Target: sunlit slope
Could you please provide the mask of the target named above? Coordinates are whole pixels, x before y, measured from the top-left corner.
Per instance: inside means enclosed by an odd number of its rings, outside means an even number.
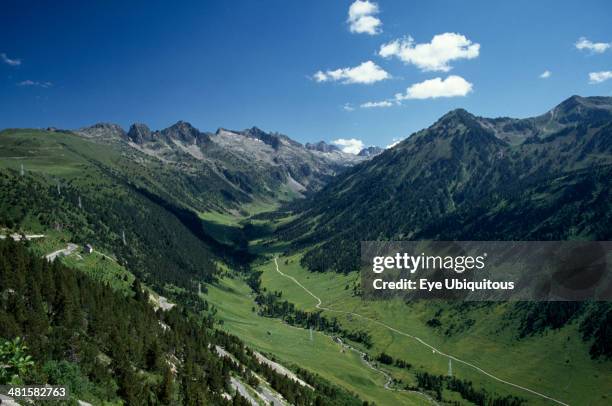
[[[363,399],[375,402],[379,405],[423,405],[423,398],[418,394],[392,391],[384,388],[386,380],[383,375],[369,368],[361,359],[357,353],[349,350],[342,351],[342,347],[328,336],[314,330],[311,341],[309,331],[287,325],[278,320],[259,316],[252,309],[254,305],[252,293],[245,283],[237,279],[222,279],[220,283],[210,286],[208,293],[203,297],[218,310],[217,317],[223,320],[222,328],[244,340],[247,344],[260,351],[274,355],[278,360],[288,366],[296,365],[316,373],[336,384],[356,393]]]
[[[376,320],[421,339],[444,352],[471,363],[503,379],[554,397],[570,404],[608,404],[612,386],[611,374],[612,361],[592,360],[589,356],[589,345],[580,338],[577,321],[557,330],[548,330],[544,333],[520,339],[517,332],[517,320],[512,318],[509,310],[513,304],[501,304],[485,306],[430,301],[408,304],[399,301],[364,301],[352,294],[352,288],[358,281],[358,274],[340,275],[333,273],[312,273],[301,268],[298,255],[289,257],[280,257],[278,263],[283,272],[294,277],[321,300],[323,307],[352,312]],[[364,329],[370,333],[374,344],[368,352],[375,356],[381,351],[409,362],[419,369],[430,373],[446,375],[448,371],[448,358],[435,353],[417,341],[359,317],[323,311],[327,315],[338,318],[344,327]],[[258,268],[263,271],[262,286],[271,291],[283,291],[282,298],[296,304],[300,308],[314,311],[317,301],[295,283],[277,273],[272,261]],[[534,404],[551,404],[543,399],[489,378],[471,367],[455,362],[451,364],[456,377],[470,380],[486,389],[501,394],[511,394],[525,398]],[[442,326],[437,328],[428,327],[427,321],[435,317],[441,320]],[[410,382],[411,377],[405,371],[397,369],[394,374]]]

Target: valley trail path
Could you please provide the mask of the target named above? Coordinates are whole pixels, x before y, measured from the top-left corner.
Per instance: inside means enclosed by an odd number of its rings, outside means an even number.
[[[30,241],[30,240],[43,238],[46,236],[43,234],[29,234],[23,235],[18,233],[14,233],[10,235],[10,237],[15,241],[19,241],[25,238],[26,240]],[[8,236],[6,235],[0,235],[0,239],[6,239]]]
[[[352,312],[333,309],[322,306],[322,300],[303,285],[294,277],[286,274],[280,271],[276,257],[274,257],[274,261],[277,273],[291,280],[299,286],[318,302],[315,307],[318,309],[331,312],[351,315],[371,322],[381,326],[400,335],[410,338],[429,348],[435,353],[449,358],[456,362],[463,364],[494,380],[551,401],[560,405],[569,406],[569,404],[536,391],[508,381],[498,377],[467,361],[458,358],[452,355],[445,353],[418,337],[404,332],[377,320]]]

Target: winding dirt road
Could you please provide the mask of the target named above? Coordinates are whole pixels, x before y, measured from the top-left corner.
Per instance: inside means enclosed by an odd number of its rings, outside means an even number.
[[[68,243],[66,248],[58,250],[46,255],[45,258],[49,261],[53,261],[59,256],[67,256],[73,253],[78,247],[79,246],[73,243]]]
[[[318,309],[331,312],[351,315],[371,322],[379,325],[389,330],[401,335],[412,339],[429,348],[435,353],[449,358],[456,362],[463,364],[494,380],[551,401],[560,405],[569,406],[569,404],[539,392],[508,381],[498,377],[467,361],[465,361],[454,356],[443,352],[420,338],[404,332],[377,320],[352,312],[333,309],[322,306],[322,300],[303,285],[294,277],[286,274],[280,271],[276,257],[274,257],[274,261],[277,273],[291,280],[299,286],[318,302],[315,307]]]

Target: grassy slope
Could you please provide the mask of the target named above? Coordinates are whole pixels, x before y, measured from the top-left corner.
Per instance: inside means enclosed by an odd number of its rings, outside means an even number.
[[[273,354],[279,361],[288,365],[295,364],[319,374],[330,381],[356,393],[365,400],[374,401],[379,405],[413,405],[422,404],[422,399],[416,394],[395,392],[384,389],[385,379],[381,374],[369,368],[363,363],[358,354],[351,351],[342,352],[340,346],[329,337],[315,331],[311,342],[308,330],[288,326],[275,319],[261,317],[252,312],[253,300],[250,289],[245,283],[239,280],[225,278],[218,285],[210,286],[209,291],[204,297],[219,310],[217,316],[224,321],[223,328],[229,332],[238,336],[252,347],[263,352]]]
[[[229,212],[223,213],[216,211],[199,212],[199,216],[202,221],[205,231],[215,239],[220,242],[226,244],[234,244],[243,237],[241,222],[245,221],[251,216],[264,212],[273,211],[278,208],[278,204],[260,201],[242,205],[240,212]]]
[[[75,252],[68,256],[60,256],[59,260],[67,266],[82,271],[87,274],[93,279],[110,286],[113,290],[122,292],[125,294],[132,294],[131,286],[136,277],[123,266],[114,260],[111,254],[106,253],[95,250],[90,254],[83,253],[83,247],[79,247]],[[38,255],[43,256],[59,249],[65,248],[70,239],[68,234],[51,230],[46,230],[45,238],[35,239],[30,242],[30,249]]]
[[[105,145],[100,145],[71,134],[57,133],[35,130],[6,130],[1,133],[2,148],[0,148],[0,166],[19,170],[23,163],[25,171],[36,171],[55,178],[69,179],[82,177],[84,169],[90,172],[92,168],[88,161],[93,158],[105,164],[117,163],[121,154]]]
[[[588,356],[588,348],[579,338],[576,324],[555,332],[519,340],[511,333],[512,328],[503,328],[504,320],[500,319],[499,314],[482,309],[477,311],[476,323],[471,329],[448,338],[424,324],[440,306],[444,309],[444,304],[429,302],[418,303],[409,307],[400,301],[380,302],[364,302],[359,298],[351,296],[351,289],[345,290],[345,286],[356,282],[357,274],[345,276],[332,273],[311,273],[299,267],[299,256],[293,256],[288,258],[280,257],[279,262],[282,271],[294,277],[323,300],[324,306],[353,312],[379,320],[400,330],[421,338],[443,351],[473,363],[502,378],[573,404],[609,405],[612,391],[612,361],[591,361]],[[330,316],[336,316],[344,327],[365,329],[372,334],[374,345],[370,353],[374,355],[382,351],[405,360],[429,373],[446,374],[448,369],[448,358],[433,354],[431,350],[413,340],[358,318],[330,313]],[[302,289],[275,271],[273,261],[262,265],[262,285],[271,291],[278,290],[283,291],[283,297],[304,309],[315,310],[316,301]],[[494,381],[466,366],[453,362],[454,376],[467,379],[501,395],[512,394],[523,397],[534,403],[549,404],[525,392]],[[404,372],[396,371],[395,375],[409,382],[414,380]]]
[[[62,259],[62,262],[68,266],[85,272],[95,280],[108,285],[115,291],[120,291],[127,295],[132,293],[131,286],[134,280],[134,276],[122,266],[108,257],[98,252],[94,251],[92,254],[76,253]]]

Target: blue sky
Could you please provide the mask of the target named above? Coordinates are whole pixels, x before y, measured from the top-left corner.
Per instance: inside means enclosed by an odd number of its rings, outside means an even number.
[[[2,1],[0,32],[0,127],[47,127],[76,128],[99,122],[115,122],[127,128],[131,122],[144,122],[156,130],[183,119],[206,131],[222,127],[237,129],[257,126],[265,130],[282,132],[301,142],[355,138],[367,145],[385,146],[430,124],[450,109],[461,107],[477,115],[526,117],[543,113],[572,94],[612,96],[612,4],[608,1],[505,1],[390,1],[362,2],[351,8],[353,1],[195,1],[191,2],[139,1]],[[548,78],[539,77],[546,71],[551,72]],[[368,102],[384,107],[366,107]]]

